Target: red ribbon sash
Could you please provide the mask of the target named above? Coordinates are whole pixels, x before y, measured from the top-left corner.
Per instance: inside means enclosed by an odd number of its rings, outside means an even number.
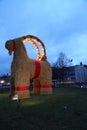
[[[41,69],[40,62],[36,60],[34,60],[35,64],[35,71],[33,79],[36,78],[40,75]]]
[[[13,46],[13,51],[17,50],[16,49],[16,41],[14,40],[12,40]]]
[[[18,87],[11,86],[11,90],[16,91],[20,91],[29,90],[29,86],[18,86],[20,87],[16,86]]]

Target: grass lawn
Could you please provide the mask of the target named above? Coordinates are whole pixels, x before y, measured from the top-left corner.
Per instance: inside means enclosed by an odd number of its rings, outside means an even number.
[[[36,95],[31,95],[31,98],[29,99],[23,99],[21,102],[20,107],[19,107],[17,102],[15,101],[10,101],[8,98],[9,93],[7,92],[0,93],[0,130],[87,130],[87,89],[71,88],[65,88],[61,87],[63,88],[57,88],[53,89],[53,94],[51,95],[46,95],[42,96]]]

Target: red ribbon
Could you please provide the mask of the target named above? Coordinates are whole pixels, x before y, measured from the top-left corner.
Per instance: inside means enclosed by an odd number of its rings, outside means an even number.
[[[52,84],[47,84],[45,85],[41,85],[41,88],[52,88]]]
[[[13,46],[13,51],[17,50],[16,49],[16,41],[14,40],[12,40]]]
[[[33,87],[37,89],[41,87],[40,85],[34,85]]]
[[[35,64],[35,71],[33,79],[36,78],[40,75],[41,69],[40,62],[36,60],[34,60]]]
[[[22,91],[29,90],[29,86],[15,86],[17,87],[11,86],[11,90],[16,91]]]

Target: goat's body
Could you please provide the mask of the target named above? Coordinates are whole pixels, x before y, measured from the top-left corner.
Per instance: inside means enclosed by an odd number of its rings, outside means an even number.
[[[33,89],[33,93],[46,94],[51,94],[52,92],[52,71],[50,65],[46,59],[44,60],[37,61],[37,62],[39,65],[40,66],[36,66],[35,61],[36,60],[30,59],[27,55],[26,50],[22,42],[20,41],[18,41],[17,45],[17,49],[15,50],[13,59],[11,67],[11,95],[13,95],[17,94],[19,99],[25,98],[29,98],[30,96],[29,85],[30,87],[30,80],[33,79],[34,83]],[[38,76],[35,76],[35,70],[37,69],[41,69],[39,70],[40,72]]]
[[[49,92],[49,87],[48,84],[49,85],[52,85],[52,73],[50,65],[47,61],[39,61],[40,63],[41,68],[40,75],[34,79],[33,78],[35,74],[35,61],[31,59],[28,60],[25,60],[25,64],[22,60],[18,63],[14,61],[12,62],[11,77],[11,86],[20,87],[25,86],[29,86],[30,88],[30,80],[33,79],[34,83],[33,89],[33,93],[46,94],[50,94],[52,93],[52,89],[51,87]],[[17,92],[19,96],[19,98],[25,98],[30,96],[29,91],[25,90],[26,91],[17,91]],[[48,85],[48,87],[47,89],[46,85],[47,87]],[[44,87],[41,87],[42,86]]]

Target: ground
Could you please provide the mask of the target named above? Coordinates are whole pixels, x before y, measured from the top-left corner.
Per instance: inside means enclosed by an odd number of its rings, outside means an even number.
[[[42,96],[36,95],[31,95],[31,98],[29,99],[23,99],[20,104],[20,107],[16,101],[10,101],[8,97],[9,93],[8,91],[0,91],[0,130],[87,130],[87,89],[76,88],[72,88],[62,87],[60,88],[54,88],[53,90],[53,94],[51,95],[46,95]]]

